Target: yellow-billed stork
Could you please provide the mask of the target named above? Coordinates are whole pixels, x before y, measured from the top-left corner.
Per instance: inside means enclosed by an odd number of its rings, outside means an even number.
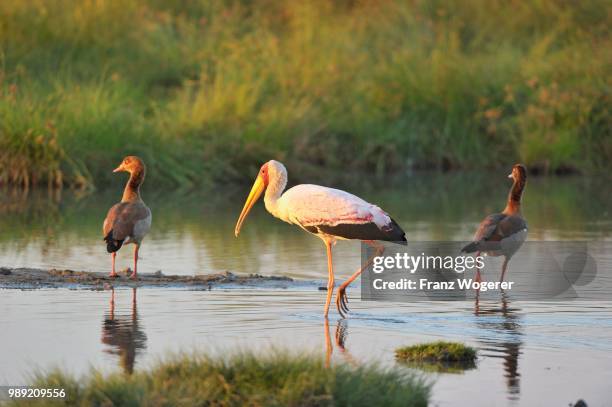
[[[382,253],[382,246],[376,245],[374,241],[406,242],[405,233],[401,228],[387,213],[377,206],[369,203],[356,196],[344,191],[317,185],[305,184],[294,186],[283,193],[287,183],[287,171],[283,164],[273,159],[262,165],[235,227],[235,237],[239,234],[242,225],[250,210],[265,190],[264,200],[267,211],[276,217],[288,223],[297,225],[306,231],[321,238],[326,245],[328,262],[328,277],[327,294],[324,315],[327,318],[334,287],[334,277],[332,259],[332,247],[337,240],[360,240],[378,248],[377,252]],[[336,297],[336,305],[341,316],[348,312],[346,290],[349,284],[356,279],[369,264],[369,261],[339,287]]]

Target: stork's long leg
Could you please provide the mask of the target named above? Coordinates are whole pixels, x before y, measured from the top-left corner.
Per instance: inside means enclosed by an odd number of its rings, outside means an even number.
[[[326,347],[326,367],[328,368],[330,367],[331,357],[333,352],[333,348],[329,332],[329,323],[328,318],[324,318],[325,339]]]
[[[112,263],[112,270],[109,276],[113,278],[118,276],[116,272],[115,268],[116,252],[112,252],[114,253],[111,253]]]
[[[336,344],[346,361],[350,364],[354,366],[358,366],[357,362],[346,348],[345,346],[345,342],[348,335],[348,326],[346,325],[347,321],[346,319],[342,319],[337,322],[335,337]]]
[[[347,331],[346,320],[338,320],[335,333],[335,343],[338,348],[347,362],[355,366],[359,365],[345,347],[345,342]],[[324,318],[324,322],[326,355],[325,360],[325,365],[328,369],[330,366],[333,353],[333,345],[331,340],[329,322],[328,318]]]
[[[342,317],[345,317],[345,314],[349,312],[348,305],[347,307],[348,299],[346,293],[346,289],[365,269],[371,265],[375,257],[382,255],[384,251],[384,246],[378,244],[374,241],[363,241],[366,243],[375,248],[376,248],[376,252],[368,259],[366,263],[339,287],[336,297],[336,303],[338,311]]]
[[[343,351],[345,350],[345,344],[347,333],[347,329],[348,329],[346,324],[347,320],[343,319],[341,319],[337,321],[337,322],[335,334],[335,341],[337,346]]]
[[[324,316],[327,320],[331,300],[334,288],[334,275],[333,270],[332,247],[332,241],[328,239],[325,239],[326,248],[327,252],[328,264],[328,274],[327,295],[326,302],[324,310]]]
[[[504,277],[507,267],[509,260],[507,257],[504,257],[504,261],[502,267],[502,272],[500,280],[500,282],[502,282],[504,281]]]
[[[134,269],[131,275],[130,274],[130,279],[137,280],[137,267],[138,259],[139,245],[140,244],[136,243],[134,249]]]

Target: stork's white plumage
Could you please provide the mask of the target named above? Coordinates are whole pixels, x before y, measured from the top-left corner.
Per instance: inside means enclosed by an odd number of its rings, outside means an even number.
[[[325,308],[325,318],[327,316],[334,285],[334,281],[331,248],[337,239],[352,239],[361,240],[376,246],[375,240],[406,242],[404,232],[394,220],[379,207],[345,191],[316,185],[306,184],[295,186],[283,193],[287,183],[287,171],[281,162],[271,160],[262,166],[241,213],[235,228],[235,235],[238,236],[242,224],[253,205],[265,190],[265,208],[274,216],[288,223],[297,225],[308,232],[319,236],[326,243],[328,259],[328,293]],[[346,287],[361,274],[366,264],[341,285],[336,296],[336,305],[341,315],[348,310],[346,303]]]
[[[315,226],[323,224],[330,226],[335,226],[348,223],[355,224],[375,223],[378,227],[382,228],[391,223],[391,218],[380,208],[367,202],[356,196],[341,190],[310,184],[302,184],[289,189],[277,199],[276,205],[270,205],[269,211],[275,216],[287,222],[303,226]]]

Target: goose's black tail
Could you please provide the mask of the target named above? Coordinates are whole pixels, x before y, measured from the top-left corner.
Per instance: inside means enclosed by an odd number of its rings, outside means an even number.
[[[107,249],[108,253],[110,253],[117,252],[122,246],[124,240],[115,240],[112,238],[113,230],[111,230],[106,236],[103,240],[106,241],[107,245]]]

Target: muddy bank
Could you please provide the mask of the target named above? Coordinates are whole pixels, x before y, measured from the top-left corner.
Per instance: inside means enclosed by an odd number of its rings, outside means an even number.
[[[128,278],[130,273],[129,269],[119,273],[119,277],[113,278],[109,277],[106,273],[88,272],[55,269],[47,270],[27,268],[9,268],[1,267],[0,272],[0,288],[25,289],[48,288],[70,288],[103,289],[115,287],[169,287],[199,289],[211,289],[218,286],[227,285],[252,285],[281,284],[294,281],[289,277],[262,276],[257,274],[243,275],[237,275],[230,272],[192,276],[180,275],[165,275],[160,271],[150,274],[139,274],[138,282]]]

